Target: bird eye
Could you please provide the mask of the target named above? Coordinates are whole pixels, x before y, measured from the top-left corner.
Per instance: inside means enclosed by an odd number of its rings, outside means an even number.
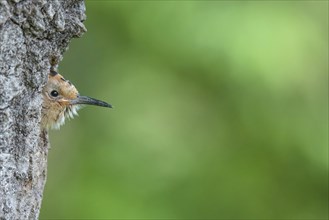
[[[52,90],[50,94],[52,97],[56,97],[60,94],[55,90]]]

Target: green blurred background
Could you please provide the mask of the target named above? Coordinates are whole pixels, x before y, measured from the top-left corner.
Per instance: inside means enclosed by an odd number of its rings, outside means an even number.
[[[113,110],[88,106],[80,112],[80,116],[66,124],[61,130],[50,132],[51,146],[47,181],[40,218],[138,218],[251,219],[328,219],[328,1],[231,1],[100,1],[88,0],[86,4],[88,18],[85,23],[88,31],[82,38],[73,40],[60,66],[60,72],[74,83],[82,94],[108,101],[115,106]]]

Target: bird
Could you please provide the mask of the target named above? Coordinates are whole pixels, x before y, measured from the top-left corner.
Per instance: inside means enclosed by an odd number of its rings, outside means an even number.
[[[110,108],[112,108],[112,105],[100,100],[86,96],[81,96],[76,88],[70,81],[65,79],[62,75],[52,69],[48,75],[48,80],[44,87],[42,91],[43,100],[41,114],[41,127],[46,130],[51,129],[59,129],[65,122],[65,118],[73,118],[78,115],[77,111],[85,105],[92,105]]]

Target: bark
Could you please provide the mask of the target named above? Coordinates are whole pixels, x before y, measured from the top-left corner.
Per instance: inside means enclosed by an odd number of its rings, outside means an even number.
[[[48,147],[48,133],[40,128],[42,96],[41,91],[47,80],[47,76],[51,67],[51,62],[61,60],[63,54],[72,38],[81,36],[86,30],[82,22],[85,20],[85,6],[83,0],[0,0],[0,219],[38,219],[46,176]]]

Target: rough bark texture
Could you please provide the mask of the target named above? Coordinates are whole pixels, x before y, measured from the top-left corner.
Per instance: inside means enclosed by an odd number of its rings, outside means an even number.
[[[74,37],[78,37],[86,31],[82,22],[85,20],[85,6],[83,0],[0,0],[0,219],[37,219],[39,214],[44,186],[46,179],[48,144],[48,134],[40,128],[42,98],[41,93],[43,85],[46,83],[52,59],[61,60],[63,52],[67,49],[70,40]]]

